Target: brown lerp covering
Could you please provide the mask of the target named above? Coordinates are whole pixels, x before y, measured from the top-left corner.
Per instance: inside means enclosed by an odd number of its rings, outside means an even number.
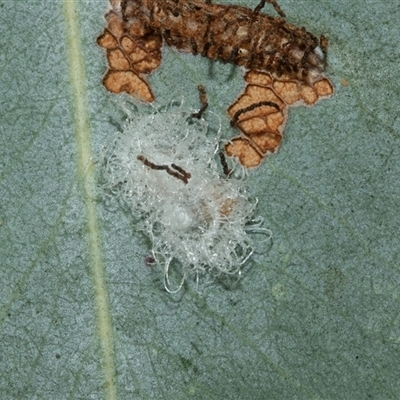
[[[298,104],[314,105],[319,99],[333,94],[333,86],[324,74],[327,40],[323,35],[319,40],[302,27],[297,27],[284,21],[284,14],[275,0],[264,0],[253,10],[241,6],[212,4],[208,1],[196,0],[110,0],[111,8],[106,15],[107,25],[97,44],[106,49],[109,68],[102,82],[108,90],[115,93],[126,92],[144,101],[150,102],[154,100],[154,95],[145,77],[161,64],[161,47],[163,43],[182,51],[243,66],[248,71],[244,77],[247,84],[244,92],[228,109],[232,125],[240,129],[240,135],[232,139],[224,148],[228,156],[235,157],[246,167],[257,167],[266,155],[275,152],[281,141],[289,107]],[[271,3],[281,17],[273,17],[259,13],[265,2]]]

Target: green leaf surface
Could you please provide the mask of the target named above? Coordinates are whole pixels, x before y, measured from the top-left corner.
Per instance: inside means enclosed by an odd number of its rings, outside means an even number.
[[[291,109],[282,148],[248,176],[249,189],[259,200],[258,213],[265,218],[265,226],[273,230],[273,240],[245,267],[239,284],[230,288],[218,281],[197,293],[194,285],[188,284],[175,296],[164,291],[161,270],[145,266],[143,260],[149,250],[149,241],[137,231],[129,213],[103,202],[98,187],[98,158],[103,144],[123,123],[113,95],[105,91],[100,82],[106,67],[103,51],[94,42],[103,27],[106,1],[68,0],[61,2],[2,0],[0,4],[0,394],[1,399],[293,399],[333,399],[398,398],[400,391],[400,275],[399,271],[400,173],[399,61],[400,9],[398,1],[278,1],[291,22],[329,38],[329,74],[335,85],[336,95],[313,106]],[[207,89],[211,110],[220,115],[226,138],[234,135],[225,111],[244,87],[240,68],[164,49],[163,65],[150,78],[159,105],[184,94],[187,108],[198,108],[197,84],[202,83]],[[245,4],[254,8],[257,0]],[[275,14],[269,4],[266,12]]]

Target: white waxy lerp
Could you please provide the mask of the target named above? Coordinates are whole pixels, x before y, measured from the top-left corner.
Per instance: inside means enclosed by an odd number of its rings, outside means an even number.
[[[208,133],[208,124],[202,119],[191,118],[191,113],[182,109],[182,105],[176,106],[171,105],[167,110],[154,112],[150,115],[135,118],[127,111],[129,117],[122,133],[117,133],[108,141],[103,150],[102,169],[105,192],[124,201],[131,211],[137,223],[137,228],[145,232],[151,240],[153,257],[163,268],[165,276],[165,288],[170,292],[178,291],[187,277],[193,273],[197,279],[205,272],[217,277],[221,274],[240,274],[240,268],[253,252],[253,244],[248,231],[263,231],[269,236],[271,231],[260,229],[262,219],[252,219],[256,200],[250,201],[241,172],[241,177],[221,177],[222,170],[217,153],[220,141],[220,128]],[[169,276],[171,268],[179,264],[183,272],[182,280],[176,289],[171,289]]]

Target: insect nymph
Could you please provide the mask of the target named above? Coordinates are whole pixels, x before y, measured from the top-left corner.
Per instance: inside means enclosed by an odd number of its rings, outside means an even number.
[[[232,125],[237,126],[242,133],[225,145],[227,155],[236,157],[246,167],[258,166],[266,155],[275,151],[281,140],[289,106],[298,103],[314,104],[318,99],[333,94],[333,86],[324,74],[327,40],[322,36],[319,40],[312,34],[285,21],[283,12],[274,0],[264,0],[253,10],[244,7],[212,4],[206,0],[110,0],[111,8],[106,15],[107,26],[97,43],[107,50],[109,68],[103,79],[104,86],[113,93],[127,92],[149,102],[154,101],[154,95],[145,77],[160,65],[162,57],[161,48],[163,43],[182,51],[239,65],[248,71],[245,76],[247,84],[245,91],[228,109]],[[271,3],[281,17],[273,17],[259,13],[266,2]]]

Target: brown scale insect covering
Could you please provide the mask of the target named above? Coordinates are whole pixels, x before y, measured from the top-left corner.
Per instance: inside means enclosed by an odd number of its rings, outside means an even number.
[[[257,167],[266,155],[275,152],[281,141],[289,107],[298,104],[314,105],[320,98],[333,95],[333,86],[324,73],[328,41],[323,35],[319,40],[303,28],[287,23],[284,18],[284,14],[275,0],[264,0],[253,10],[241,6],[212,4],[205,0],[110,0],[111,8],[106,15],[107,25],[97,44],[106,49],[109,68],[103,79],[104,86],[113,93],[126,92],[148,102],[154,101],[154,95],[145,77],[161,64],[161,47],[163,43],[182,51],[243,66],[248,71],[244,77],[247,84],[244,92],[228,109],[232,125],[240,129],[240,135],[232,139],[224,148],[228,156],[235,157],[246,167]],[[273,17],[259,12],[266,2],[272,4],[281,17]]]

